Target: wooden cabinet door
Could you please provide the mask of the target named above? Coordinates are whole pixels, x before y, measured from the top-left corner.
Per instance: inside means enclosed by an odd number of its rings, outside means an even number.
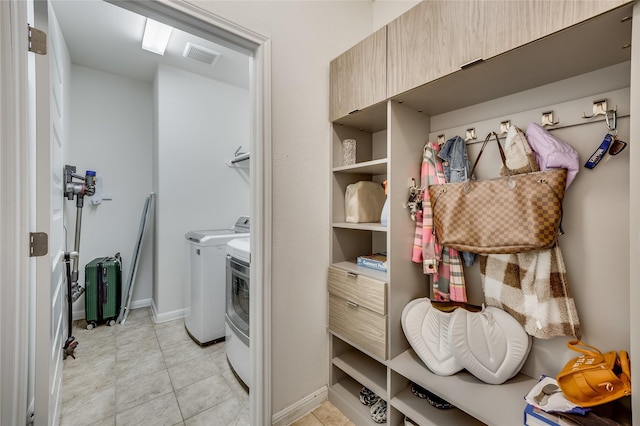
[[[500,0],[490,0],[483,3],[485,21],[484,30],[484,47],[483,58],[487,59],[541,38],[598,15],[630,1],[627,0],[587,0],[583,1],[567,0],[508,1]],[[603,29],[602,35],[606,38],[606,29]]]
[[[386,27],[384,27],[350,49],[330,63],[330,120],[333,121],[355,111],[360,110],[386,99]]]
[[[484,18],[483,0],[456,1],[438,0],[425,0],[388,25],[388,96],[394,96],[460,69],[463,65],[483,56]]]

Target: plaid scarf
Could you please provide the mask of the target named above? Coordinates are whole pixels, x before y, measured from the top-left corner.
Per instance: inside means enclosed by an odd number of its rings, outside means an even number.
[[[423,264],[423,272],[432,276],[433,295],[435,300],[445,302],[452,301],[463,302],[467,301],[463,267],[459,253],[454,249],[441,246],[436,239],[433,227],[433,217],[427,187],[433,184],[446,183],[443,167],[437,156],[440,147],[437,143],[429,142],[424,147],[421,172],[422,202],[422,210],[417,212],[416,219],[416,229],[414,239],[412,261]]]
[[[512,254],[480,256],[480,267],[482,283],[486,305],[504,309],[523,325],[527,333],[537,338],[546,339],[559,336],[572,336],[580,339],[581,333],[579,321],[574,301],[571,295],[565,266],[560,248],[557,244],[554,248],[544,251]]]

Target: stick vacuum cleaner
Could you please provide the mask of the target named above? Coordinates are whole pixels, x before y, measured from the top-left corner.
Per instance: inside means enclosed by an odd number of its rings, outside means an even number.
[[[92,196],[95,192],[96,175],[95,171],[87,170],[84,176],[76,174],[76,167],[72,166],[66,165],[64,170],[65,176],[65,183],[64,196],[69,200],[76,198],[76,208],[77,206],[75,233],[74,251],[64,253],[64,259],[66,267],[67,289],[68,315],[68,337],[65,342],[63,349],[63,356],[65,360],[69,356],[75,359],[74,352],[78,343],[72,335],[72,305],[86,289],[78,284],[78,264],[82,216],[82,209],[84,205],[84,196]],[[71,261],[74,265],[72,270]],[[79,180],[79,182],[73,180],[75,179]]]

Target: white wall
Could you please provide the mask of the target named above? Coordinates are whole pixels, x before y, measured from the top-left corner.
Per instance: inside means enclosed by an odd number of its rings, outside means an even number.
[[[343,52],[370,34],[373,29],[373,3],[358,1],[210,1],[204,2],[190,1],[204,9],[270,38],[272,53],[272,121],[273,195],[272,294],[272,411],[274,416],[325,387],[328,379],[327,299],[326,280],[329,261],[329,129],[328,105],[329,101],[329,62]],[[388,8],[387,23],[416,2],[407,2],[401,10],[396,7]],[[385,8],[381,7],[376,19],[378,23],[385,21]]]
[[[153,304],[155,319],[160,322],[183,316],[183,302],[185,261],[184,256],[186,241],[183,235],[190,230],[228,228],[232,226],[240,215],[250,215],[250,184],[248,162],[239,163],[239,167],[229,167],[224,163],[232,158],[236,149],[241,145],[243,153],[250,149],[250,111],[248,90],[209,79],[168,66],[159,66],[154,87],[157,112],[157,139],[154,143],[157,154],[157,180],[154,185],[157,194],[156,215],[156,238],[155,287]]]
[[[94,258],[112,255],[120,251],[123,261],[123,281],[126,282],[131,266],[132,256],[145,199],[152,187],[152,85],[146,82],[126,78],[80,66],[71,65],[71,88],[69,136],[65,148],[66,164],[75,165],[78,173],[84,175],[86,169],[97,171],[97,175],[103,178],[104,192],[112,195],[113,199],[94,206],[86,196],[82,219],[79,270],[79,282],[84,286],[84,266]],[[149,305],[151,297],[153,281],[152,268],[152,245],[145,241],[142,250],[132,301]],[[76,203],[65,199],[65,222],[67,230],[67,249],[72,250],[74,246]],[[74,305],[74,318],[84,318],[84,295]]]

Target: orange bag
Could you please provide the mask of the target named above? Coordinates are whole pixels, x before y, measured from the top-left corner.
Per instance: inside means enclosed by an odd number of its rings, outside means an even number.
[[[626,351],[620,351],[619,355],[615,350],[603,354],[596,348],[576,340],[568,342],[567,347],[583,354],[569,361],[563,368],[556,378],[558,384],[566,398],[570,401],[582,407],[590,407],[603,404],[626,396],[631,395],[631,383],[630,362]]]

